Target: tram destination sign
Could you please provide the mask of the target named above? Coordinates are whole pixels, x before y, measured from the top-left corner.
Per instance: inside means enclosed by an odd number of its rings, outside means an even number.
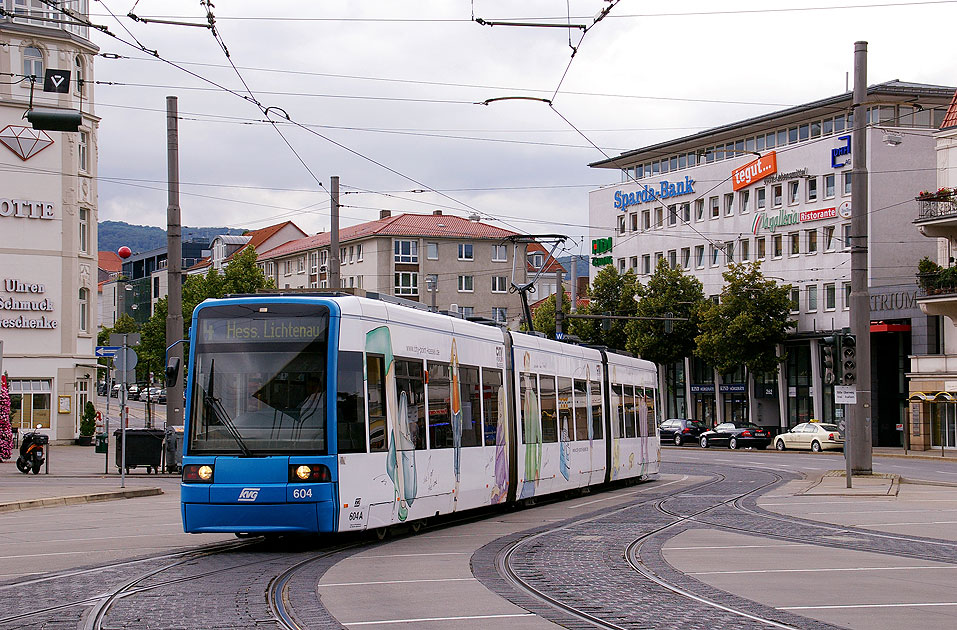
[[[205,318],[201,320],[199,339],[200,343],[232,343],[236,342],[259,343],[310,341],[325,336],[327,323],[325,318],[280,317],[260,318]]]

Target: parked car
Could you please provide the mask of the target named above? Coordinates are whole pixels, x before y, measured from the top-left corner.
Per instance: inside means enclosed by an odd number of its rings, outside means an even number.
[[[778,435],[775,439],[775,448],[780,451],[790,448],[799,449],[809,449],[814,452],[819,452],[823,450],[836,450],[844,448],[844,436],[836,424],[810,422],[796,425],[787,432]]]
[[[163,392],[165,403],[165,390],[160,387],[156,386],[154,387],[150,387],[147,389],[145,394],[141,392],[141,400],[148,400],[152,402],[160,402],[159,400],[160,392]]]
[[[110,395],[113,398],[117,398],[119,397],[119,393],[123,385],[119,384],[115,384],[112,389]]]
[[[106,396],[108,391],[108,383],[102,382],[97,384],[97,396]]]
[[[128,387],[127,396],[129,400],[139,400],[140,391],[141,387],[137,384],[133,384]]]
[[[712,430],[702,433],[698,440],[701,447],[706,448],[713,445],[726,445],[731,449],[736,449],[740,447],[753,447],[759,449],[764,449],[771,443],[771,435],[767,430],[751,423],[738,421],[719,424]]]
[[[672,443],[676,446],[680,446],[685,443],[696,443],[701,433],[706,432],[706,425],[702,422],[697,420],[680,418],[674,418],[664,421],[659,427],[659,439],[662,444],[668,442]]]
[[[159,391],[156,394],[154,400],[158,403],[165,404],[167,401],[167,392],[165,388],[158,388]]]

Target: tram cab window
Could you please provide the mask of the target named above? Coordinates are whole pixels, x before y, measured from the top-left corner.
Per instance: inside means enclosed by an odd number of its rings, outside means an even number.
[[[483,405],[484,415],[484,445],[489,446],[495,446],[498,442],[498,428],[500,420],[499,415],[499,405],[500,399],[504,401],[504,393],[503,386],[502,371],[482,368]],[[503,435],[502,444],[506,441]]]
[[[367,358],[368,409],[369,425],[369,447],[371,452],[382,452],[388,450],[388,446],[386,430],[386,396],[385,383],[384,356],[370,353]]]
[[[396,400],[401,401],[401,393],[405,392],[406,404],[406,418],[397,417],[397,422],[406,422],[410,439],[416,450],[425,449],[425,402],[422,361],[417,360],[405,360],[396,358]],[[396,412],[401,414],[401,409]]]
[[[523,372],[520,376],[522,443],[541,443],[541,434],[537,376],[531,373]]]
[[[540,378],[541,411],[542,437],[542,443],[558,442],[557,408],[555,378],[556,377],[543,375]]]
[[[559,377],[558,380],[558,424],[559,440],[563,442],[570,441],[575,439],[575,422],[572,409],[572,379]]]
[[[636,409],[634,395],[635,388],[630,385],[623,385],[623,401],[625,409],[625,431],[624,436],[628,438],[632,438],[636,437],[636,425],[637,421],[636,414]]]
[[[366,452],[365,423],[365,402],[363,382],[363,358],[361,352],[340,352],[338,358],[337,427],[337,437],[338,453],[355,453]]]
[[[590,393],[590,404],[592,419],[592,435],[593,439],[603,439],[603,428],[602,399],[601,385],[600,381],[589,381]]]
[[[461,446],[466,447],[478,446],[482,445],[481,407],[481,393],[478,367],[459,366],[459,377],[460,399],[462,417]]]
[[[574,392],[574,402],[575,430],[574,440],[587,440],[589,436],[589,427],[590,419],[588,411],[588,398],[587,381],[576,379],[573,386]]]
[[[612,384],[611,389],[612,393],[610,401],[610,407],[612,415],[612,420],[611,424],[612,432],[612,438],[620,438],[624,436],[624,425],[625,423],[623,401],[623,389],[621,384]]]
[[[451,426],[450,393],[450,368],[448,364],[433,362],[428,363],[428,416],[430,448],[450,448],[454,447]]]

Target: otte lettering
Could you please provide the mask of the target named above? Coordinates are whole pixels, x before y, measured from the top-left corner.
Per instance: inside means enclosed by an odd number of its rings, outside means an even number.
[[[685,175],[685,180],[681,182],[671,182],[664,180],[660,182],[658,191],[649,186],[643,185],[641,190],[634,192],[615,191],[614,208],[624,211],[627,207],[647,202],[664,200],[670,198],[694,193],[694,180]]]
[[[21,199],[16,199],[0,198],[0,218],[7,217],[51,220],[55,218],[54,205],[51,203]]]

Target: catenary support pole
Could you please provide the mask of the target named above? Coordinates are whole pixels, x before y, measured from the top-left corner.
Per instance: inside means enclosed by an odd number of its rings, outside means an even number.
[[[168,183],[167,239],[168,243],[167,261],[168,277],[168,313],[166,323],[166,346],[182,339],[184,330],[182,308],[182,259],[181,214],[179,202],[178,131],[177,97],[167,96]],[[184,415],[183,378],[178,378],[167,389],[167,426],[184,426]],[[177,358],[181,367],[183,364],[183,347],[178,344],[172,350],[169,356]]]
[[[562,279],[563,281],[563,272],[560,266],[556,270],[556,297],[555,301],[556,331],[556,339],[562,339],[564,331],[563,324],[563,305],[564,293]]]
[[[573,313],[577,312],[577,296],[578,275],[577,271],[578,263],[578,255],[573,255],[571,259],[571,286],[570,290],[571,294],[570,299],[571,302],[570,307],[570,312]]]
[[[339,211],[340,207],[339,198],[339,176],[332,176],[330,190],[331,194],[330,231],[329,274],[329,286],[332,290],[337,291],[341,288],[340,273],[339,240]]]
[[[848,406],[849,415],[846,454],[850,460],[850,472],[854,474],[872,474],[871,399],[870,326],[870,309],[868,289],[868,176],[866,162],[867,42],[859,41],[855,43],[854,68],[852,170],[851,269],[850,321],[852,333],[856,338],[857,403]]]

